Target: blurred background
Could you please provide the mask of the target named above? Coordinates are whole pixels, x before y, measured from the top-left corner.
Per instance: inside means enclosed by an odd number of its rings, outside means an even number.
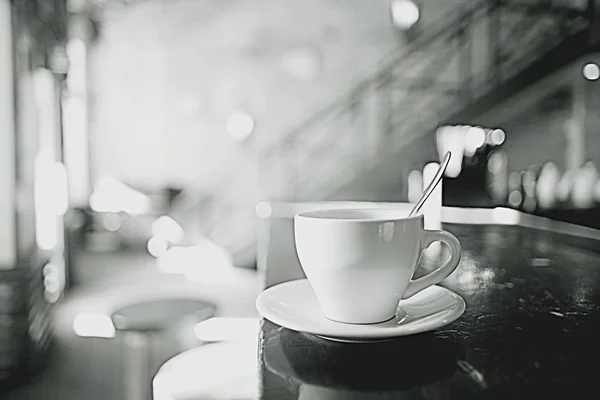
[[[329,201],[333,200],[415,202],[432,167],[448,149],[454,154],[443,182],[443,205],[472,208],[502,207],[600,229],[600,81],[600,3],[592,0],[296,0],[0,0],[0,325],[0,378],[10,399],[36,398],[56,386],[56,399],[80,398],[93,392],[101,398],[121,398],[120,346],[112,343],[116,329],[109,316],[114,310],[137,299],[172,294],[204,300],[210,292],[219,315],[254,316],[253,297],[260,287],[256,274],[258,234],[257,219],[270,217],[272,202]],[[174,352],[164,340],[156,364]]]

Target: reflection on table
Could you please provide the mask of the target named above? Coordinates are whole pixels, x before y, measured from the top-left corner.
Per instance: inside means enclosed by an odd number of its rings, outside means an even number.
[[[457,235],[463,244],[463,258],[458,270],[442,284],[464,297],[467,303],[467,311],[459,320],[434,332],[377,344],[346,344],[329,342],[306,334],[289,331],[267,321],[262,322],[260,349],[262,399],[304,398],[416,398],[510,398],[550,397],[584,394],[595,390],[593,363],[600,354],[600,345],[596,339],[600,317],[600,254],[570,245],[554,233],[516,226],[483,226],[447,224],[445,228]]]

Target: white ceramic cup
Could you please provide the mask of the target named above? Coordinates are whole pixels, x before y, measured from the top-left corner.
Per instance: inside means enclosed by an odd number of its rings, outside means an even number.
[[[338,209],[305,212],[295,215],[295,238],[297,254],[303,269],[315,293],[322,312],[326,318],[338,322],[356,324],[372,324],[386,321],[394,317],[400,300],[409,298],[428,287],[437,284],[450,275],[458,266],[461,256],[461,247],[457,238],[449,232],[441,230],[425,230],[423,214],[408,218],[408,211],[388,209]],[[450,248],[450,259],[438,269],[416,280],[412,279],[423,250],[436,240],[444,243]]]

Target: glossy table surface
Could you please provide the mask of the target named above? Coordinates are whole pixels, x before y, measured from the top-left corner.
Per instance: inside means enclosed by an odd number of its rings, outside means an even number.
[[[374,344],[345,344],[327,341],[311,335],[290,331],[265,320],[261,321],[259,353],[260,398],[265,399],[473,399],[500,398],[504,399],[557,398],[598,398],[600,390],[597,364],[600,354],[600,254],[553,233],[518,226],[450,225],[444,227],[459,238],[463,246],[463,257],[458,270],[442,284],[460,294],[467,302],[467,311],[458,321],[433,332]]]

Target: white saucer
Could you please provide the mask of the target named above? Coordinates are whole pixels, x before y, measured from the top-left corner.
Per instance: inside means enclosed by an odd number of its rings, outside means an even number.
[[[366,342],[388,340],[397,337],[416,334],[433,330],[448,324],[459,318],[465,312],[465,302],[459,295],[445,288],[438,286],[432,286],[410,298],[400,302],[395,318],[378,324],[359,325],[334,322],[324,317],[321,312],[311,285],[306,279],[301,279],[274,286],[261,293],[256,300],[256,308],[262,316],[278,325],[295,331],[313,334],[330,340],[346,342]]]

